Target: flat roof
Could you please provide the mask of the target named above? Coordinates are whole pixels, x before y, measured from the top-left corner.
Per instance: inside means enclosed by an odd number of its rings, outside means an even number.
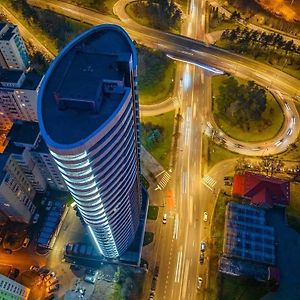
[[[21,70],[16,70],[4,69],[0,68],[0,82],[11,83],[17,83],[22,75],[23,75],[23,71]]]
[[[134,45],[124,30],[116,25],[101,25],[92,28],[77,37],[63,49],[51,65],[42,83],[38,97],[38,116],[42,134],[46,139],[46,143],[58,146],[74,145],[86,139],[97,131],[112,116],[117,114],[119,106],[129,92],[130,87],[125,77],[130,75],[127,70],[132,59],[136,64],[136,55]],[[117,86],[116,88],[111,88],[111,84]]]
[[[7,137],[11,141],[9,142],[24,144],[28,144],[33,145],[35,142],[39,134],[39,128],[38,123],[34,122],[26,121],[16,121],[13,125],[9,132]]]

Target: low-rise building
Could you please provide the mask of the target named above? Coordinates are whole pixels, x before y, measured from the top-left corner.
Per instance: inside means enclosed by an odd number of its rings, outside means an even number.
[[[233,184],[233,195],[237,195],[250,200],[251,204],[257,206],[266,208],[270,208],[274,206],[279,206],[284,207],[289,205],[290,199],[290,182],[286,180],[271,177],[263,176],[263,175],[246,172],[244,175],[235,174]]]
[[[0,275],[0,299],[11,300],[24,300],[28,299],[30,291],[30,289],[11,279],[1,274]]]

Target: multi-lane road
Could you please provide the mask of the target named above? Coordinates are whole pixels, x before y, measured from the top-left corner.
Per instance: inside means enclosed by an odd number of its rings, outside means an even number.
[[[215,196],[212,191],[221,184],[223,174],[232,169],[232,162],[215,167],[209,176],[202,173],[203,157],[202,149],[207,150],[203,147],[202,132],[203,124],[207,123],[207,117],[210,112],[210,75],[192,65],[186,64],[180,64],[176,87],[177,97],[169,99],[155,108],[161,112],[171,105],[179,106],[183,118],[181,123],[177,154],[177,163],[168,188],[174,198],[173,204],[165,207],[168,217],[167,224],[162,225],[158,253],[157,262],[160,266],[159,282],[157,288],[158,299],[203,299],[207,296],[204,292],[207,285],[207,256],[203,265],[199,264],[200,240],[209,241],[209,225]],[[297,114],[291,101],[300,99],[300,81],[269,66],[206,44],[197,40],[204,40],[205,34],[205,1],[199,0],[191,0],[187,20],[183,29],[186,36],[182,36],[163,32],[142,26],[130,20],[124,11],[124,7],[128,1],[122,0],[115,5],[114,12],[120,17],[121,21],[117,19],[55,0],[48,0],[47,3],[39,0],[28,0],[29,3],[52,9],[57,12],[91,24],[108,23],[113,23],[121,25],[128,31],[132,38],[150,47],[160,49],[177,58],[197,64],[209,65],[241,77],[254,80],[260,84],[278,93],[278,97],[283,97],[287,99],[288,109],[285,105],[285,111],[289,111],[290,119]],[[202,278],[203,282],[201,288],[197,290],[198,277]],[[289,136],[287,143],[299,133],[294,131]],[[203,221],[203,213],[208,211],[208,222]],[[256,151],[257,155],[261,155],[260,150],[252,150],[256,146],[251,146],[250,152]],[[279,138],[276,150],[285,142]],[[201,184],[203,176],[207,180],[206,185]],[[244,146],[236,147],[232,147],[241,152]],[[289,123],[287,127],[291,126],[296,124]]]

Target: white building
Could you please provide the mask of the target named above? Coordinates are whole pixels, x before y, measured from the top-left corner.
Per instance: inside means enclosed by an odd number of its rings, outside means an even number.
[[[139,122],[139,106],[137,92],[137,56],[135,47],[128,35],[121,27],[114,25],[100,25],[89,30],[80,35],[67,45],[56,58],[48,70],[42,83],[38,98],[38,117],[42,135],[53,156],[69,190],[73,197],[99,252],[107,258],[119,258],[131,245],[135,237],[139,223],[141,204],[140,163]]]
[[[1,274],[0,275],[0,299],[11,300],[24,300],[28,299],[30,291],[30,289],[5,276]]]
[[[32,202],[36,193],[33,187],[18,164],[18,162],[14,159],[12,155],[2,154],[0,157],[0,208],[1,212],[5,214],[11,221],[16,222],[29,223],[32,216],[36,209]]]
[[[11,69],[26,70],[29,64],[29,57],[24,43],[21,37],[17,26],[12,24],[4,23],[0,23],[0,67],[7,69]]]
[[[37,93],[39,86],[40,80],[41,78],[35,74],[31,73],[26,73],[26,75],[23,71],[15,70],[10,70],[0,69],[0,129],[9,128],[14,121],[16,120],[37,121],[36,113]]]

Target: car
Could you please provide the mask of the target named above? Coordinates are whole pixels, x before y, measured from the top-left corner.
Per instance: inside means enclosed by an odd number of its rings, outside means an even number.
[[[11,268],[9,274],[8,273],[8,278],[13,279],[13,280],[16,279],[17,275],[18,276],[20,272],[20,270],[16,268]]]
[[[154,277],[152,280],[151,287],[151,291],[155,291],[156,289],[157,282],[157,278]]]
[[[200,254],[200,264],[203,264],[204,262],[204,252],[201,251]]]
[[[73,246],[72,253],[70,254],[74,255],[78,255],[79,251],[80,244],[74,244]]]
[[[12,254],[12,250],[8,248],[4,248],[4,252],[7,254]]]
[[[32,223],[35,224],[38,222],[40,215],[37,213],[35,213],[32,220]]]
[[[39,272],[40,269],[39,266],[33,265],[30,267],[30,271],[37,272]]]
[[[206,222],[208,221],[208,214],[205,210],[203,217],[203,221]]]
[[[243,148],[244,147],[240,144],[234,144],[235,147],[239,148]]]
[[[59,289],[60,285],[58,284],[56,284],[52,286],[49,286],[47,290],[49,294],[50,293],[51,293]]]
[[[203,253],[206,249],[206,244],[203,240],[200,245],[200,248]]]
[[[49,200],[51,201],[48,201],[46,208],[47,212],[48,211],[52,208],[53,202],[54,201]]]
[[[165,224],[167,223],[167,214],[164,214],[163,217],[162,223]]]
[[[22,245],[23,248],[27,248],[30,242],[30,238],[29,237],[25,237],[25,238]]]
[[[289,137],[292,133],[292,128],[289,128],[287,132],[287,134]]]
[[[96,281],[98,273],[97,271],[92,269],[88,269],[86,272],[84,279],[85,282],[86,280],[86,282],[94,284]]]
[[[198,277],[197,284],[197,288],[200,289],[201,289],[203,280],[202,277]]]
[[[55,277],[50,278],[46,283],[47,288],[48,287],[58,283],[58,279]]]
[[[72,252],[73,244],[69,244],[71,243],[67,244],[65,250],[66,254],[71,254]]]
[[[51,278],[55,276],[55,273],[54,272],[50,272],[44,277],[44,281],[46,281],[46,282],[50,280]]]

